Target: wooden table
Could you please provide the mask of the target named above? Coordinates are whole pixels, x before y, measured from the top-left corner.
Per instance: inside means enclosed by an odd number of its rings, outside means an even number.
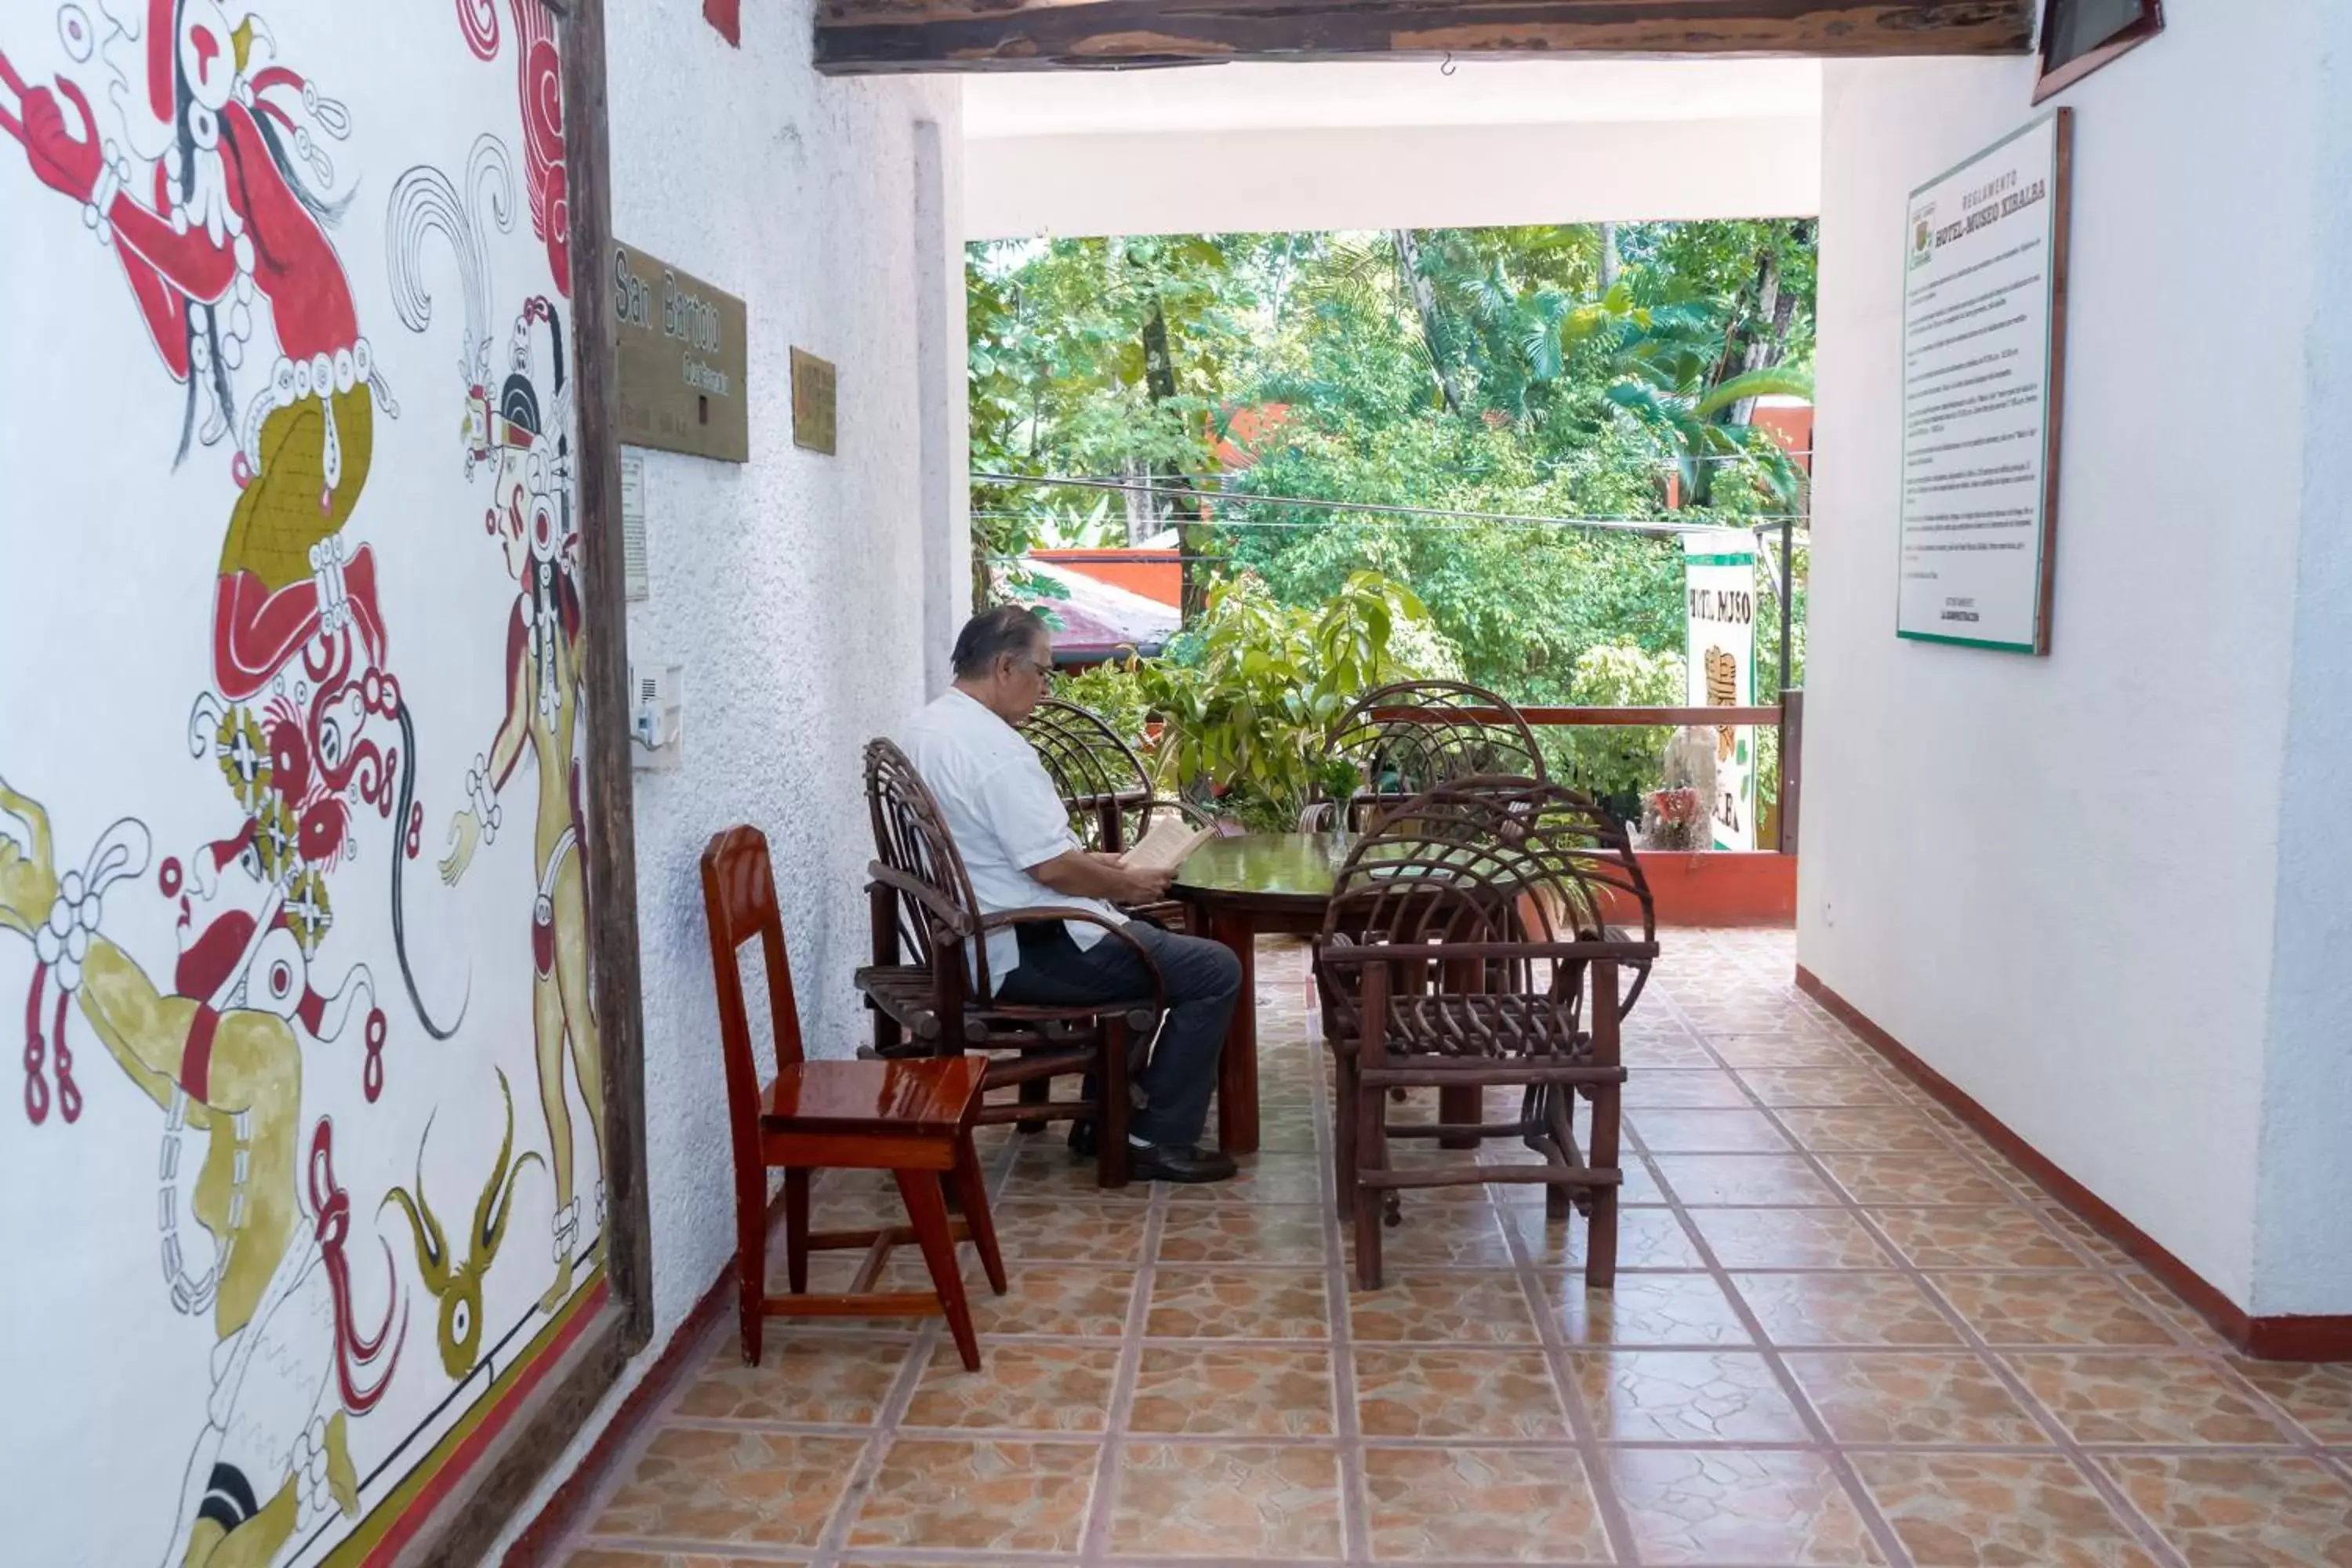
[[[1219,1065],[1218,1133],[1220,1145],[1231,1154],[1255,1152],[1260,1143],[1255,1010],[1255,942],[1259,934],[1318,935],[1323,929],[1326,908],[1355,835],[1289,834],[1210,839],[1194,851],[1175,877],[1171,895],[1188,907],[1188,930],[1228,946],[1242,966],[1242,987]],[[1480,1091],[1475,1087],[1441,1091],[1441,1119],[1450,1123],[1479,1121]],[[1444,1140],[1447,1147],[1475,1147],[1475,1138]]]

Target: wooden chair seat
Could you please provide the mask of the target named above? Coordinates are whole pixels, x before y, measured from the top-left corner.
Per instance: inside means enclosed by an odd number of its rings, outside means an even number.
[[[1542,994],[1435,994],[1391,995],[1388,1000],[1387,1048],[1391,1057],[1404,1058],[1442,1077],[1447,1066],[1475,1066],[1507,1059],[1518,1068],[1533,1068],[1548,1061],[1565,1067],[1590,1065],[1593,1059],[1593,1042],[1572,1011]],[[1356,1020],[1345,1017],[1339,1038],[1351,1037]]]
[[[985,1062],[960,1056],[896,1060],[805,1059],[766,839],[756,829],[740,826],[714,837],[701,858],[729,1100],[738,1218],[740,1332],[746,1363],[759,1363],[765,1317],[944,1315],[967,1370],[979,1370],[980,1352],[955,1254],[958,1240],[973,1242],[996,1294],[1008,1289],[971,1137],[986,1079]],[[810,1215],[812,1173],[824,1167],[891,1170],[910,1218],[908,1226],[815,1232]],[[739,959],[740,947],[754,938],[762,944],[779,1071],[764,1087],[758,1082]],[[766,1293],[767,1169],[784,1170],[789,1295]],[[934,1288],[929,1291],[876,1292],[872,1289],[894,1247],[910,1243],[921,1247]],[[820,1296],[807,1291],[810,1253],[856,1248],[867,1256],[845,1291]],[[946,1204],[950,1188],[963,1214],[951,1220]]]
[[[1123,1008],[1117,1002],[1066,1007],[1032,1006],[998,1003],[983,1007],[966,1003],[961,1010],[962,1044],[968,1049],[1091,1048],[1099,1018],[1107,1012],[1124,1011],[1128,1028],[1147,1036],[1156,1025],[1157,1013],[1150,999],[1139,998]],[[929,966],[869,965],[855,972],[855,984],[870,1008],[886,1016],[928,1054],[946,1031],[934,975]],[[885,1055],[913,1055],[915,1050],[904,1049]]]
[[[869,1134],[879,1131],[919,1139],[954,1136],[965,1124],[982,1090],[986,1063],[975,1058],[956,1058],[906,1061],[822,1060],[800,1062],[786,1068],[763,1090],[761,1129],[768,1137],[837,1136],[845,1132]],[[886,1158],[838,1162],[845,1168],[886,1168]]]

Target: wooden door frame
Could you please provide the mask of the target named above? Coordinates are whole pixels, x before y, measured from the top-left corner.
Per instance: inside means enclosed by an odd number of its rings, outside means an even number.
[[[2029,55],[2041,0],[816,0],[814,68],[826,75],[1143,68],[1246,61],[1638,56],[1723,57],[1772,55],[1832,58]]]
[[[653,1336],[654,1306],[644,1110],[644,1068],[632,765],[627,693],[627,638],[612,304],[609,130],[604,0],[541,0],[556,17],[563,110],[577,417],[574,470],[582,540],[586,746],[586,864],[591,933],[591,979],[603,1073],[606,1299],[571,1344],[559,1352],[492,1439],[437,1500],[394,1562],[404,1563],[480,1563]]]

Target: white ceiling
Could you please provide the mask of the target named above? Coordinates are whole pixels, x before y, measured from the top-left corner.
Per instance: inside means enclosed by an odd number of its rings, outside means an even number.
[[[1814,60],[1456,60],[1449,75],[1439,62],[1246,63],[1119,72],[979,73],[963,80],[964,135],[972,140],[1113,133],[1471,125],[1819,119],[1822,69]]]

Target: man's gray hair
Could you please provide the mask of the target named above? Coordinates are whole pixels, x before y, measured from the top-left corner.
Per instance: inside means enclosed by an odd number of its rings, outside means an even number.
[[[1027,656],[1042,637],[1050,641],[1050,626],[1035,610],[1017,605],[999,605],[982,612],[966,623],[956,640],[951,658],[954,674],[960,680],[987,674],[998,658],[1007,654]]]

